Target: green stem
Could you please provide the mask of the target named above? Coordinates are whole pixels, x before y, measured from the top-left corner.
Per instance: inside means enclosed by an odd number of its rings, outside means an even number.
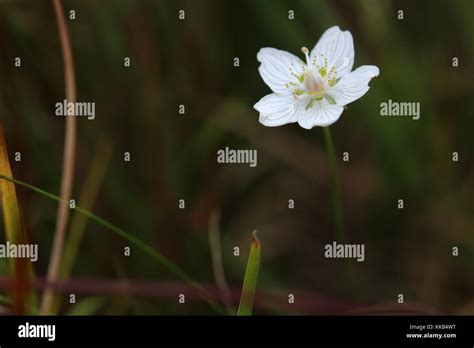
[[[206,290],[177,265],[149,245],[127,232],[104,219],[76,205],[75,210],[84,215],[123,238],[127,240],[156,260],[170,271],[180,278],[200,291],[202,298],[213,308],[220,313],[226,313],[223,309],[218,306],[215,302],[211,300]],[[56,201],[61,202],[61,198],[51,193],[24,182],[5,176],[0,174],[0,178],[14,183],[27,188],[46,197]]]
[[[332,193],[332,201],[333,221],[335,229],[335,236],[336,242],[343,243],[347,240],[344,232],[342,212],[341,197],[341,188],[338,169],[337,160],[335,153],[335,149],[331,133],[329,127],[323,127],[323,131],[326,144],[331,167]]]
[[[331,167],[332,195],[332,201],[333,219],[335,230],[335,240],[339,243],[346,243],[347,241],[346,235],[344,230],[341,197],[341,187],[340,183],[337,159],[335,152],[335,148],[329,127],[324,127],[323,130]],[[347,262],[345,264],[345,269],[348,288],[355,294],[360,294],[359,283],[354,273],[351,263]]]

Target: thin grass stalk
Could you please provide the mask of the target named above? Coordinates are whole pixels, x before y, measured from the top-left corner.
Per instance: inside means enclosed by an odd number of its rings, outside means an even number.
[[[55,282],[59,277],[61,258],[65,237],[65,233],[69,216],[69,210],[68,203],[71,197],[74,174],[74,170],[76,139],[76,118],[72,115],[68,114],[66,120],[66,126],[64,142],[64,148],[60,194],[61,200],[58,208],[55,232],[52,251],[48,268],[47,276],[48,282]],[[64,74],[66,98],[68,102],[76,103],[76,91],[73,58],[68,29],[65,20],[62,4],[60,0],[53,0],[53,4],[59,32],[64,64]],[[52,305],[54,296],[52,289],[47,288],[43,295],[40,311],[41,314],[48,315]]]

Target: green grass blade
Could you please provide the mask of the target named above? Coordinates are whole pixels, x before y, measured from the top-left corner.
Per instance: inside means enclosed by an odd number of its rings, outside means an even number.
[[[209,295],[208,291],[197,282],[180,267],[148,244],[122,229],[102,218],[76,205],[75,211],[85,215],[92,220],[113,232],[131,243],[153,258],[170,271],[187,283],[199,290],[201,297],[217,312],[221,314],[225,314],[225,310],[220,306],[215,303]],[[24,187],[51,199],[60,202],[61,198],[58,196],[29,184],[4,175],[0,174],[0,178]]]
[[[240,302],[238,310],[237,315],[241,316],[244,315],[252,315],[255,292],[257,284],[260,265],[261,246],[255,231],[253,234],[253,239],[252,241],[244,279]]]

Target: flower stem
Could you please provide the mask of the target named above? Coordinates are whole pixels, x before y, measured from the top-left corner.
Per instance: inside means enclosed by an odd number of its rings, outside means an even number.
[[[323,127],[323,131],[326,144],[331,167],[332,193],[332,201],[333,221],[335,229],[335,236],[336,242],[343,243],[346,241],[343,224],[342,210],[341,203],[341,188],[337,163],[337,159],[335,153],[335,149],[331,133],[329,127]]]
[[[324,127],[323,131],[331,167],[332,193],[332,199],[333,221],[335,229],[335,241],[338,243],[346,243],[347,239],[345,234],[343,222],[341,196],[341,188],[338,169],[337,160],[335,153],[335,148],[329,127]],[[345,262],[344,268],[346,283],[349,290],[357,296],[360,292],[359,284],[358,282],[351,263]]]

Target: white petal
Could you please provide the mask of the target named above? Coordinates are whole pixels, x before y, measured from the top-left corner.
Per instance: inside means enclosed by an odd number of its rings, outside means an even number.
[[[320,39],[311,52],[311,61],[313,62],[315,58],[319,65],[324,65],[324,58],[328,59],[328,69],[335,66],[337,78],[351,72],[354,61],[354,48],[352,34],[348,31],[341,31],[338,26],[333,26],[325,31]]]
[[[358,68],[352,72],[342,77],[330,91],[331,96],[335,99],[338,105],[346,105],[360,98],[369,90],[368,84],[371,79],[379,75],[379,68],[371,65],[366,65]]]
[[[342,106],[329,104],[329,102],[324,99],[319,101],[315,101],[311,107],[307,107],[310,100],[309,98],[299,103],[296,110],[296,117],[298,118],[298,122],[300,126],[306,129],[310,129],[316,126],[327,126],[337,121],[344,110]]]
[[[302,75],[302,70],[306,65],[302,60],[290,53],[280,50],[272,48],[261,48],[257,55],[257,60],[262,63],[259,68],[259,71],[265,83],[271,88],[273,92],[281,94],[291,94],[293,89],[298,87],[288,88],[285,85],[290,82],[296,83],[298,86],[302,86],[297,77],[292,74],[298,75]]]
[[[295,116],[296,102],[293,96],[285,95],[279,95],[274,93],[265,96],[258,102],[254,106],[255,109],[260,112],[259,122],[266,126],[271,127],[279,126],[290,123],[293,123],[297,121]]]

